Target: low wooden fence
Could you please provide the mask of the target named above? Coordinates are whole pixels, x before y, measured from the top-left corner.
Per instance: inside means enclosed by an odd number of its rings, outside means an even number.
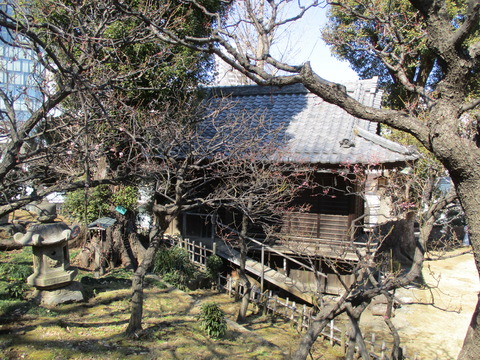
[[[216,254],[216,243],[213,244],[213,249],[210,249],[200,242],[198,244],[194,241],[187,238],[183,239],[179,237],[173,236],[165,236],[164,240],[168,244],[172,246],[176,246],[180,247],[184,249],[188,252],[190,260],[194,263],[206,269],[207,260],[209,256]]]
[[[293,322],[299,331],[307,330],[313,321],[314,315],[314,309],[304,304],[298,304],[288,298],[284,299],[280,298],[271,291],[261,292],[257,286],[253,284],[250,295],[250,301],[261,309],[265,315],[270,314],[274,316],[278,316]],[[182,247],[188,251],[191,261],[202,267],[206,267],[208,257],[216,253],[215,244],[212,249],[207,248],[204,244],[195,242],[188,239],[183,239],[176,237],[166,237],[165,240],[169,245]],[[323,338],[329,341],[331,345],[340,345],[344,352],[346,349],[348,336],[346,328],[342,329],[335,325],[335,321],[331,320],[321,334]],[[242,296],[245,292],[245,287],[240,283],[232,278],[219,275],[217,283],[217,289],[222,290],[233,296]],[[372,359],[381,360],[385,360],[389,359],[386,342],[377,340],[376,335],[372,333],[371,338],[365,341],[369,349],[370,355]],[[402,346],[404,359],[409,360],[416,360],[418,355],[407,356],[407,348]]]
[[[294,323],[298,331],[307,330],[312,323],[315,314],[313,308],[289,300],[289,298],[281,299],[277,295],[273,295],[272,291],[261,292],[257,286],[253,284],[250,295],[250,301],[260,308],[265,315],[270,314],[281,317]],[[336,325],[334,320],[332,319],[322,332],[321,336],[330,342],[331,346],[339,345],[345,353],[347,349],[347,345],[348,333],[344,326],[340,325],[343,329]],[[383,340],[378,341],[374,332],[369,339],[365,338],[364,340],[369,349],[371,359],[380,360],[387,360],[390,358],[388,354],[387,343]],[[232,296],[237,295],[242,297],[245,292],[245,287],[230,277],[219,276],[219,281],[218,288],[223,290]],[[407,350],[406,346],[402,346],[404,360],[417,360],[417,355],[407,356]]]

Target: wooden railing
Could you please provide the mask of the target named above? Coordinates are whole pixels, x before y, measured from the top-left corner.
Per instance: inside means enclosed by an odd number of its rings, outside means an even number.
[[[248,236],[244,237],[249,241],[254,244],[261,249],[262,253],[266,250],[270,252],[274,253],[300,266],[305,269],[325,278],[328,276],[325,274],[312,267],[312,266],[290,256],[284,252],[280,251],[280,250],[267,245],[262,242]],[[236,233],[235,229],[228,227],[224,227],[234,233]]]
[[[348,240],[349,221],[349,217],[345,215],[332,215],[316,213],[294,213],[285,217],[282,232],[287,237],[331,240],[344,241]]]
[[[292,254],[298,255],[304,253],[310,256],[314,255],[321,256],[339,258],[344,258],[348,260],[357,260],[355,249],[367,249],[368,253],[376,251],[377,245],[372,242],[355,241],[354,236],[354,232],[349,228],[355,224],[355,228],[362,227],[358,224],[363,217],[352,220],[346,215],[339,215],[308,213],[294,213],[285,217],[281,232],[273,245],[267,248],[263,243],[249,236],[248,239],[253,242],[257,243],[258,247],[281,256],[286,257]],[[208,224],[205,229],[205,234],[201,233],[200,237],[206,237],[210,238],[214,241],[217,228],[216,217],[210,214],[194,213],[185,213],[183,219],[183,233],[186,234],[188,229],[187,219],[191,219],[195,217],[200,217],[204,224]],[[221,229],[231,231],[235,234],[236,230],[225,226]],[[301,262],[300,266],[305,267],[304,262]],[[288,259],[296,263],[296,260]]]
[[[197,243],[187,238],[183,238],[176,236],[165,236],[164,239],[166,243],[172,246],[177,246],[184,249],[188,252],[190,260],[194,263],[206,269],[207,260],[209,256],[216,254],[216,243],[213,244],[213,249],[210,249],[201,242]]]

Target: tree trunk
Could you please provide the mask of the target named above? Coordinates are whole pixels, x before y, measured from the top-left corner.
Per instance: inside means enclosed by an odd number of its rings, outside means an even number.
[[[242,229],[239,237],[240,241],[240,265],[239,274],[240,280],[244,287],[244,295],[243,293],[241,304],[237,318],[237,322],[242,323],[246,320],[247,312],[250,299],[251,285],[246,274],[246,269],[247,247],[246,238],[248,226],[248,217],[245,215],[243,215],[242,220]]]
[[[477,304],[468,329],[461,351],[458,357],[459,360],[475,360],[480,358],[480,330],[479,326],[480,320],[480,294],[478,297]]]
[[[480,180],[465,180],[457,183],[457,193],[465,212],[466,218],[470,233],[470,240],[472,245],[477,271],[480,271],[480,199],[478,196],[478,191],[480,188]],[[464,360],[473,360],[480,359],[480,297],[479,297],[460,353],[457,359]]]
[[[237,317],[237,323],[241,323],[245,322],[247,316],[247,312],[250,300],[251,287],[251,283],[245,275],[243,271],[240,271],[240,279],[242,279],[242,284],[243,282],[245,292],[242,296],[240,308]]]
[[[291,360],[305,360],[308,356],[312,347],[316,340],[323,330],[328,324],[330,320],[334,318],[344,311],[344,302],[345,298],[343,296],[342,299],[336,304],[332,306],[326,306],[322,308],[320,312],[313,321],[306,333],[302,338],[295,353],[294,353]]]
[[[384,320],[388,327],[394,339],[393,347],[391,355],[392,360],[403,360],[403,350],[400,346],[400,336],[396,328],[391,320],[393,308],[393,297],[388,297],[387,311],[385,315]]]
[[[314,321],[307,332],[302,338],[300,343],[296,351],[292,357],[292,360],[305,360],[308,356],[313,345],[320,334],[323,330],[329,323],[330,319],[324,318],[318,321]]]
[[[125,215],[116,214],[117,223],[106,230],[105,250],[107,261],[112,268],[120,265],[128,269],[135,270],[140,262],[142,261],[146,249],[141,242],[136,231],[135,219],[135,215],[132,211],[128,211]]]
[[[141,321],[142,323],[143,309],[143,288],[144,278],[154,259],[164,232],[163,228],[156,227],[151,231],[150,242],[142,262],[138,267],[133,276],[132,283],[131,315],[129,321],[125,334],[130,337],[138,337],[138,333],[142,328]]]
[[[106,241],[106,245],[108,248],[108,261],[111,268],[113,268],[120,265],[128,269],[136,269],[132,263],[132,258],[129,254],[125,246],[122,224],[116,224],[111,227],[107,229]]]
[[[347,312],[352,326],[349,337],[349,346],[346,358],[350,360],[354,359],[355,351],[355,347],[358,347],[359,354],[363,360],[370,360],[370,355],[368,351],[360,328],[359,324],[361,316],[364,311],[368,305],[369,302],[363,302],[359,305],[352,309],[350,305],[347,306]]]

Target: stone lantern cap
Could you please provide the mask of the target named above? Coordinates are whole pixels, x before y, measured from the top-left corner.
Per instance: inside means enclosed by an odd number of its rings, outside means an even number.
[[[71,235],[71,230],[65,223],[61,222],[57,222],[53,223],[37,224],[30,226],[25,234],[21,233],[16,233],[14,236],[14,241],[24,246],[41,246],[57,244],[65,241],[69,239]]]

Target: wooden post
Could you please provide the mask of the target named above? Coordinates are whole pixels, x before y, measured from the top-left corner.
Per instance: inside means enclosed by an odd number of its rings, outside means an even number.
[[[332,347],[334,344],[334,321],[333,318],[330,322],[330,343]]]
[[[295,301],[293,301],[292,306],[292,312],[290,318],[293,321],[295,317],[296,308],[296,304]]]
[[[385,354],[386,346],[385,341],[383,341],[381,347],[381,359],[384,360],[385,358]]]
[[[228,277],[227,284],[227,291],[230,296],[231,296],[232,290],[232,278],[230,277]]]
[[[268,295],[266,295],[263,291],[261,294],[261,298],[263,306],[263,311],[262,315],[265,316],[268,314],[268,303],[269,299]]]
[[[375,333],[372,333],[371,344],[371,352],[374,353],[375,353],[375,347],[376,337]]]
[[[182,237],[185,237],[186,235],[187,227],[187,223],[186,218],[187,220],[187,215],[188,214],[184,213],[182,215]]]
[[[264,279],[265,267],[264,262],[265,264],[265,248],[262,244],[261,251],[261,262],[262,266],[261,275],[261,291],[263,294],[264,288]]]
[[[207,262],[207,249],[206,245],[203,245],[202,250],[201,248],[202,252],[203,260],[203,264],[206,268]]]
[[[211,218],[211,239],[214,246],[215,246],[215,239],[216,221],[216,215],[212,215]]]
[[[215,241],[213,244],[213,250],[212,248],[213,255],[216,255],[216,252],[217,248],[216,250],[217,245]]]
[[[303,305],[302,314],[302,319],[301,324],[302,328],[301,329],[303,330],[305,320],[307,316],[306,314],[307,314],[306,308],[306,304]],[[308,325],[308,322],[307,323]]]
[[[302,310],[299,311],[299,314],[297,322],[297,331],[300,332],[303,330],[303,321],[305,309],[305,303],[304,306],[303,305]]]

